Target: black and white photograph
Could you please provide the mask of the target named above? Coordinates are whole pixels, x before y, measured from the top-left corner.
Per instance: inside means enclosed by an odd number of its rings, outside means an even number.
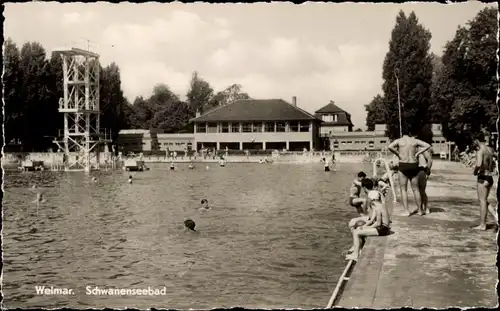
[[[498,79],[499,15],[497,2],[412,2],[390,3],[322,2],[212,3],[152,2],[134,3],[33,1],[4,3],[2,95],[2,309],[136,309],[207,310],[223,308],[278,309],[498,308],[498,215],[499,83]]]

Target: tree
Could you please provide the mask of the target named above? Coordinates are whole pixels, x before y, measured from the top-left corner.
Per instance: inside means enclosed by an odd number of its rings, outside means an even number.
[[[17,140],[21,131],[21,127],[23,116],[23,110],[21,104],[21,96],[22,92],[21,85],[20,58],[20,52],[15,43],[9,38],[4,42],[4,56],[3,54],[4,70],[3,80],[4,88],[4,107],[5,119],[4,123],[5,129],[5,143],[9,143],[12,139]]]
[[[496,130],[496,120],[497,116],[496,105],[497,92],[496,71],[497,62],[496,55],[497,12],[495,8],[486,8],[479,12],[475,18],[468,23],[467,27],[459,27],[453,39],[446,44],[443,56],[443,68],[433,88],[433,100],[437,110],[441,111],[442,117],[443,133],[447,140],[454,141],[457,146],[462,149],[469,145],[476,134],[483,131],[492,132]]]
[[[110,131],[112,141],[116,141],[119,130],[126,126],[125,107],[128,103],[121,88],[121,80],[119,67],[114,62],[101,70],[100,77],[100,126],[101,130],[105,130]]]
[[[186,126],[189,120],[192,115],[191,109],[187,103],[178,100],[167,102],[162,108],[162,109],[155,113],[154,117],[152,121],[154,128],[162,129],[167,133],[173,133],[177,132]]]
[[[46,136],[54,136],[55,126],[50,122],[53,109],[50,100],[50,91],[47,82],[50,78],[50,74],[44,48],[38,42],[28,42],[23,45],[20,55],[20,71],[22,75],[21,82],[22,92],[19,99],[19,106],[22,111],[23,116],[22,120],[23,124],[20,131],[21,139],[26,150],[43,150],[50,141]]]
[[[430,89],[432,81],[432,61],[429,53],[431,33],[419,24],[414,11],[407,18],[403,11],[399,11],[389,44],[389,50],[385,58],[383,66],[384,116],[387,126],[386,133],[391,140],[399,137],[399,110],[396,74],[399,79],[399,91],[401,102],[403,132],[419,133],[424,124],[428,123],[428,110],[430,99]]]
[[[366,121],[367,131],[375,131],[375,124],[381,124],[385,123],[385,111],[384,113],[385,107],[384,100],[381,95],[376,95],[368,105],[365,105],[365,109],[367,113]]]
[[[136,98],[132,106],[135,114],[135,119],[136,121],[135,126],[140,129],[150,129],[151,125],[151,121],[153,117],[155,112],[150,106],[148,102],[141,96]]]
[[[165,84],[157,84],[153,89],[153,93],[147,101],[152,110],[155,113],[166,108],[168,104],[172,102],[176,102],[180,100],[178,96],[171,91],[169,87]]]
[[[250,96],[248,94],[241,91],[242,86],[238,84],[234,84],[221,91],[215,94],[209,103],[207,107],[212,108],[226,105],[231,103],[237,100],[246,99],[250,99]]]
[[[193,74],[192,79],[190,85],[190,89],[187,94],[187,99],[189,106],[192,111],[198,111],[203,112],[204,107],[209,103],[212,98],[213,94],[213,90],[210,86],[208,82],[199,77],[198,73],[195,71]]]

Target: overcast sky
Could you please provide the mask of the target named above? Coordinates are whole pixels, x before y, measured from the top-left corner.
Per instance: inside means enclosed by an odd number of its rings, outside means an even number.
[[[27,41],[39,41],[48,51],[61,47],[88,47],[85,38],[90,40],[90,49],[100,54],[103,66],[115,61],[121,69],[122,87],[127,98],[131,101],[138,95],[149,96],[155,84],[164,83],[184,99],[194,69],[218,91],[234,83],[242,84],[244,91],[254,98],[281,98],[290,101],[295,94],[299,106],[311,113],[333,100],[342,108],[351,113],[355,127],[365,128],[365,106],[381,89],[382,66],[397,13],[402,8],[407,14],[414,10],[419,20],[432,34],[432,51],[440,55],[446,42],[452,39],[458,26],[463,25],[487,5],[474,1],[447,5],[433,3],[389,4],[335,4],[311,3],[300,5],[285,3],[261,4],[185,4],[179,3],[113,4],[103,3],[91,4],[73,3],[67,4],[35,2],[5,5],[4,37],[10,37],[20,46]]]

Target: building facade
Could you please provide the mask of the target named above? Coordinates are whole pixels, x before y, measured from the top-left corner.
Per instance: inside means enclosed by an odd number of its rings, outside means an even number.
[[[319,139],[319,126],[321,121],[314,116],[299,108],[295,96],[291,104],[281,99],[258,100],[252,99],[236,101],[228,105],[217,108],[203,115],[198,116],[191,120],[194,124],[194,146],[197,150],[205,148],[240,150],[262,150],[275,149],[280,150],[284,149],[292,151],[312,150],[316,148],[322,148]]]
[[[387,136],[385,136],[386,124],[377,124],[374,131],[352,132],[332,132],[329,139],[330,139],[331,150],[346,151],[359,151],[363,150],[370,151],[379,151],[385,148],[389,145],[390,141]],[[446,141],[442,133],[442,129],[440,124],[431,124],[431,128],[433,135],[432,150],[434,154],[439,154],[443,153],[448,154],[450,153],[450,143]]]
[[[337,133],[341,133],[352,132],[353,125],[351,121],[351,115],[339,107],[331,100],[330,103],[315,112],[315,117],[321,120],[319,132],[320,139],[322,143],[323,149],[332,149],[333,147],[330,136]]]

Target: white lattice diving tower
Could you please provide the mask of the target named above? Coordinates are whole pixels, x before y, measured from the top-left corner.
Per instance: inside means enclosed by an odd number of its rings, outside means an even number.
[[[66,157],[65,170],[79,170],[90,171],[92,168],[99,169],[99,160],[100,144],[104,143],[109,141],[106,136],[100,133],[99,77],[100,72],[99,55],[95,53],[76,48],[57,50],[52,52],[61,55],[63,67],[63,85],[64,95],[59,101],[59,112],[64,113],[64,134],[62,140],[53,141],[64,151]]]

